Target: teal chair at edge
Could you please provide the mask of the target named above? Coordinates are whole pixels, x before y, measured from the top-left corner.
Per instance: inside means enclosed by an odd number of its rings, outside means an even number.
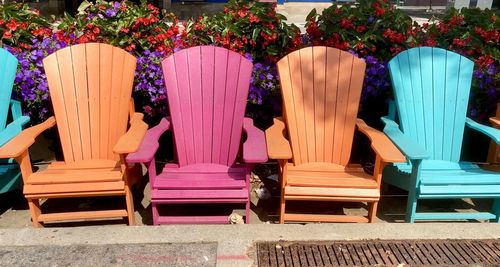
[[[0,146],[3,145],[22,131],[24,125],[29,121],[29,117],[22,116],[20,102],[11,99],[13,85],[17,69],[18,60],[15,57],[4,49],[0,48]],[[21,176],[18,164],[16,163],[14,159],[0,159],[0,194],[20,188],[22,184]],[[11,116],[9,116],[9,111],[11,112]]]
[[[382,118],[385,125],[384,132],[394,142],[407,158],[408,162],[395,164],[387,167],[383,175],[383,181],[408,191],[406,221],[429,220],[489,219],[500,223],[500,174],[481,169],[473,163],[460,161],[464,129],[465,125],[488,136],[499,145],[500,141],[500,130],[479,124],[466,117],[474,63],[470,60],[453,52],[438,48],[422,47],[407,50],[399,54],[388,63],[395,97],[395,105],[390,110],[390,116]],[[462,198],[494,198],[492,212],[416,212],[417,202],[422,199],[459,199]],[[400,126],[395,121],[395,114],[398,115]]]

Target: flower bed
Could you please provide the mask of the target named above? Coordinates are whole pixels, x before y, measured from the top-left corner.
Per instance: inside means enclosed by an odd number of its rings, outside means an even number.
[[[72,44],[88,42],[105,42],[125,49],[138,58],[134,90],[137,109],[144,112],[152,120],[168,114],[162,72],[160,66],[161,59],[182,48],[197,45],[213,45],[222,46],[242,54],[254,62],[254,71],[249,96],[249,110],[255,116],[269,118],[280,113],[279,80],[274,62],[287,53],[304,45],[327,45],[349,51],[365,59],[367,67],[362,99],[367,114],[374,105],[367,104],[370,100],[384,101],[391,95],[390,84],[386,67],[387,61],[400,51],[412,47],[424,45],[441,47],[455,51],[473,59],[476,63],[469,114],[484,121],[493,111],[498,100],[499,76],[499,22],[491,11],[463,10],[459,13],[451,8],[443,17],[422,26],[412,22],[411,18],[384,0],[361,0],[357,6],[331,6],[318,15],[314,9],[307,18],[307,33],[301,36],[297,26],[284,24],[285,18],[276,12],[276,5],[238,0],[231,0],[223,11],[211,17],[205,16],[180,24],[173,14],[159,12],[157,8],[143,1],[138,5],[127,2],[107,2],[99,0],[94,4],[84,2],[75,17],[67,16],[54,20],[40,17],[38,12],[20,4],[8,4],[0,7],[0,35],[3,43],[20,61],[19,70],[16,77],[15,92],[22,101],[24,110],[35,123],[51,114],[47,84],[41,60],[53,51]]]

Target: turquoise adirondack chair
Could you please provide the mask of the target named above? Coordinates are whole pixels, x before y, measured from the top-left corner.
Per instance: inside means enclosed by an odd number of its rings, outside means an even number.
[[[6,143],[21,132],[24,125],[29,121],[29,117],[22,116],[20,102],[11,99],[13,85],[17,68],[18,61],[14,56],[4,49],[0,48],[0,147]],[[20,188],[22,184],[21,176],[19,166],[15,163],[14,159],[0,159],[0,194]],[[9,109],[11,113],[9,117]]]
[[[479,124],[466,117],[474,63],[468,59],[453,52],[438,48],[422,47],[407,50],[399,54],[388,63],[395,96],[395,105],[390,109],[389,116],[382,119],[385,124],[384,132],[394,142],[407,158],[408,162],[391,165],[386,168],[383,175],[383,181],[409,191],[405,221],[426,220],[489,219],[500,222],[500,174],[481,169],[473,163],[460,161],[460,156],[465,125],[488,136],[499,145],[500,141],[500,130]],[[461,213],[457,212],[416,212],[418,199],[459,199],[461,198],[494,198],[492,212]],[[398,114],[400,125],[393,121],[396,113]]]

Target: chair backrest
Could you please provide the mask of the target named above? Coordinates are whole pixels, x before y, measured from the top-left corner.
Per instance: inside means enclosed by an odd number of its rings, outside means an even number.
[[[0,131],[5,128],[9,112],[10,100],[12,96],[12,91],[16,73],[17,71],[18,60],[10,53],[6,50],[0,47]]]
[[[45,58],[43,62],[49,86],[49,91],[51,98],[64,156],[66,162],[95,159],[106,159],[113,160],[117,157],[112,150],[118,139],[127,130],[129,114],[132,108],[131,103],[131,96],[136,65],[136,58],[125,51],[107,44],[93,43],[87,43],[67,47],[59,50]]]
[[[335,48],[319,46],[305,48],[292,52],[278,62],[278,68],[284,105],[284,114],[286,118],[287,127],[293,153],[293,160],[295,165],[316,162],[323,162],[332,163],[344,166],[348,164],[350,156],[355,125],[366,65],[364,61],[349,53]]]
[[[401,130],[408,136],[425,147],[431,155],[431,159],[458,162],[460,158],[466,114],[474,65],[472,61],[456,53],[439,48],[421,47],[407,50],[400,53],[389,62],[389,69],[394,90],[397,109]]]
[[[180,166],[204,163],[220,164],[230,166],[235,162],[240,145],[244,114],[253,66],[251,62],[239,54],[224,48],[209,46],[198,46],[179,51],[162,61],[162,65],[167,92],[177,154],[177,158]]]

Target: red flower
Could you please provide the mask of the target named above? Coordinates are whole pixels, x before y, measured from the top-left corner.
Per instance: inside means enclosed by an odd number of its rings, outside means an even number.
[[[0,25],[3,25],[5,22],[3,19],[0,19]]]
[[[393,31],[389,28],[384,32],[383,36],[384,38],[388,38],[390,42],[397,43],[397,44],[401,44],[404,40],[404,35],[401,33],[394,31]]]
[[[20,43],[19,45],[25,49],[28,50],[32,49],[31,48],[31,46],[25,43]]]
[[[135,50],[136,46],[133,44],[131,44],[124,49],[130,52],[134,50]]]
[[[13,36],[12,35],[11,31],[5,31],[2,38],[9,39]]]
[[[427,46],[434,47],[438,44],[437,43],[432,37],[430,38],[425,41],[425,45]]]
[[[362,25],[361,25],[357,27],[356,26],[356,31],[359,33],[361,33],[365,31],[366,30],[366,26]]]
[[[463,18],[462,16],[456,16],[456,15],[452,17],[449,23],[451,25],[456,26],[462,23],[464,19]]]
[[[360,42],[361,43],[357,43],[355,47],[356,50],[361,50],[365,48],[365,45],[364,44]]]
[[[251,13],[250,12],[250,17],[249,19],[250,23],[259,23],[260,19],[256,16]]]
[[[375,13],[375,15],[379,17],[385,14],[386,10],[380,7],[380,4],[378,2],[374,2],[372,6],[373,6]]]
[[[89,42],[89,38],[85,35],[83,35],[79,37],[76,41],[76,42],[80,44],[81,43],[85,43]]]
[[[449,30],[449,26],[447,24],[443,23],[439,23],[437,26],[438,29],[440,33],[447,33]]]
[[[466,44],[466,40],[457,38],[454,38],[453,40],[453,44],[459,46],[465,46]]]
[[[483,69],[487,67],[489,65],[494,63],[494,61],[491,57],[490,55],[483,55],[481,56],[475,60],[475,62],[479,67]]]
[[[15,31],[19,25],[14,19],[11,19],[6,25],[7,28],[12,31]]]
[[[224,13],[228,14],[230,11],[227,7],[224,7]]]
[[[390,51],[391,51],[393,56],[397,55],[399,53],[403,50],[401,47],[392,47],[391,49],[390,47]]]
[[[92,31],[95,35],[96,33],[96,35],[100,33],[100,31],[99,27],[94,27]]]
[[[246,16],[247,14],[246,10],[240,10],[237,12],[238,16],[242,18]]]
[[[353,26],[350,20],[343,18],[340,20],[340,24],[341,28],[347,29],[352,28],[353,28]]]

